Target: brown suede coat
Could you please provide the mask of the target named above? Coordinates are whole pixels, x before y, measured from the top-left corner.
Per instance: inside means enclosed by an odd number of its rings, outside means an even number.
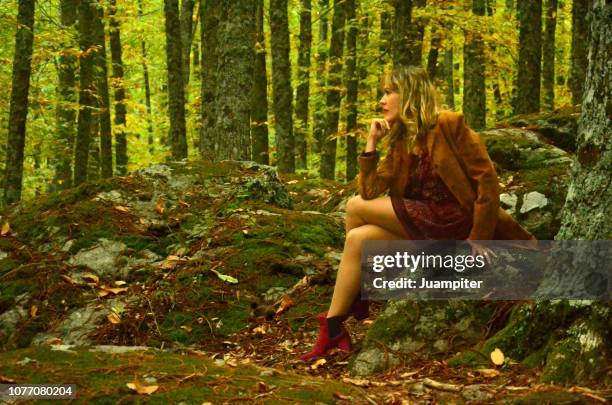
[[[467,125],[461,113],[444,111],[439,114],[437,125],[426,136],[427,149],[432,160],[432,167],[465,210],[473,215],[473,226],[468,239],[473,240],[535,240],[534,236],[519,225],[499,204],[499,184],[497,174],[484,145],[477,134]],[[397,147],[388,153],[381,167],[377,167],[379,157],[377,152],[362,153],[359,159],[360,170],[358,183],[360,196],[366,200],[375,198],[382,193],[389,190],[390,195],[402,195],[409,179],[408,172],[411,161],[410,155],[404,161]],[[383,174],[390,173],[395,159],[405,168],[400,171],[400,175],[392,178]],[[385,165],[389,170],[381,170]]]

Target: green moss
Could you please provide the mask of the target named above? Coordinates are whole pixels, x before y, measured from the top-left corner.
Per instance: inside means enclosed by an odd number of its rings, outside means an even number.
[[[413,305],[401,305],[395,306],[398,312],[391,316],[385,314],[381,315],[373,325],[368,333],[365,344],[366,345],[371,341],[393,342],[411,334],[419,315],[417,304]],[[404,320],[403,322],[397,322],[398,318]]]
[[[21,264],[19,261],[10,258],[6,258],[1,260],[0,261],[0,277],[6,273],[7,273],[15,268]]]

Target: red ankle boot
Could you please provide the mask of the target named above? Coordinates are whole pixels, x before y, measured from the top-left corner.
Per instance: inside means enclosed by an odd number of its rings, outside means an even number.
[[[311,352],[304,355],[300,358],[304,361],[324,356],[327,352],[336,347],[345,352],[350,352],[352,348],[350,337],[343,325],[341,328],[341,333],[337,336],[331,339],[328,336],[327,312],[324,312],[317,315],[317,319],[319,320],[319,325],[320,329],[318,338]]]

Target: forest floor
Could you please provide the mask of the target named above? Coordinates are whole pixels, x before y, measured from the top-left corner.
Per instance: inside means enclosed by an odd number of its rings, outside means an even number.
[[[0,239],[0,383],[56,383],[77,384],[77,403],[120,403],[330,403],[365,404],[442,403],[605,403],[612,400],[612,391],[596,383],[585,386],[540,385],[538,368],[527,368],[509,361],[499,368],[486,358],[481,366],[448,367],[445,359],[456,353],[426,359],[415,353],[401,355],[404,364],[366,378],[349,375],[351,355],[336,352],[326,359],[303,363],[298,357],[311,349],[318,333],[314,315],[325,310],[333,289],[333,276],[342,247],[344,222],[339,207],[356,185],[290,176],[281,179],[295,202],[293,208],[282,207],[284,197],[271,179],[249,168],[236,169],[192,161],[187,165],[168,168],[85,184],[75,189],[43,197],[4,215]],[[350,319],[347,323],[356,351],[384,304],[373,303],[370,318],[360,322]],[[275,204],[263,201],[272,195]]]

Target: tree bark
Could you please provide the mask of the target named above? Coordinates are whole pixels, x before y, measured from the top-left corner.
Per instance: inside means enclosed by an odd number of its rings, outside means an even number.
[[[420,7],[425,7],[425,0],[394,0],[395,14],[392,39],[393,61],[394,65],[408,65],[421,66],[422,52],[422,47],[425,27],[423,23],[414,19],[412,15],[413,6]]]
[[[192,40],[193,36],[192,35],[194,27],[193,20],[193,16],[195,3],[194,0],[182,0],[181,2],[180,23],[182,48],[182,57],[183,75],[184,87],[187,89],[190,77],[190,53]],[[188,91],[185,89],[185,97],[187,98]]]
[[[96,91],[97,112],[99,123],[99,137],[100,141],[99,150],[99,165],[102,178],[112,177],[113,170],[112,135],[110,108],[110,101],[108,79],[108,74],[105,37],[105,29],[103,20],[104,16],[104,11],[102,5],[98,3],[96,6],[96,12],[94,15],[93,25],[95,46],[100,47],[95,53],[95,70],[97,93]]]
[[[217,103],[215,129],[215,152],[219,159],[249,160],[251,155],[250,146],[250,123],[252,82],[255,54],[255,24],[256,0],[225,0],[221,2],[222,8],[227,14],[221,26],[221,39],[218,44],[219,55],[217,92],[215,98]]]
[[[76,187],[87,180],[87,173],[92,123],[91,121],[92,110],[95,101],[93,97],[94,91],[93,85],[94,77],[94,54],[91,52],[91,48],[94,43],[92,28],[94,16],[96,10],[92,0],[81,0],[79,6],[79,43],[81,51],[79,76],[80,74],[79,109],[77,124],[77,135],[75,145],[74,172],[74,184]]]
[[[328,17],[329,0],[319,0],[318,6],[319,20],[319,34],[316,59],[317,69],[316,80],[318,84],[317,91],[321,96],[316,99],[313,116],[313,134],[315,142],[314,147],[315,153],[320,153],[322,149],[323,140],[325,129],[325,114],[322,94],[326,92],[326,65],[328,57]]]
[[[217,68],[219,55],[218,54],[217,43],[221,39],[223,34],[221,31],[222,5],[220,0],[200,0],[204,2],[200,8],[201,19],[201,70],[202,74],[201,83],[201,114],[202,126],[200,130],[200,152],[203,159],[213,161],[218,160],[215,151],[215,146],[217,139],[215,130],[216,112],[216,103],[215,96],[217,84]]]
[[[169,115],[170,121],[170,136],[172,156],[172,160],[179,160],[187,158],[186,126],[185,119],[185,100],[183,74],[182,59],[182,48],[180,22],[179,15],[178,0],[164,0],[164,7],[166,38],[166,50],[167,60],[168,82]]]
[[[575,105],[580,104],[582,100],[583,88],[588,60],[587,55],[587,40],[589,28],[587,18],[590,7],[593,0],[574,0],[572,10],[572,28],[571,67],[569,81],[569,86],[572,93],[572,103]]]
[[[58,82],[57,89],[56,126],[57,140],[51,160],[55,170],[55,176],[49,191],[63,190],[72,187],[72,157],[75,138],[76,110],[74,106],[77,102],[76,84],[75,79],[78,60],[71,51],[71,41],[67,40],[60,45],[65,52],[60,53],[58,60]],[[76,23],[77,15],[77,5],[76,0],[61,0],[60,5],[60,23],[64,29],[68,29]]]
[[[472,128],[477,130],[482,129],[486,126],[486,105],[485,72],[484,41],[483,42],[482,34],[476,30],[466,32],[464,51],[464,84],[463,111],[467,121]],[[485,4],[484,0],[472,0],[472,13],[479,16],[484,16],[485,12]]]
[[[342,79],[341,75],[344,40],[344,28],[346,15],[345,6],[341,0],[334,0],[330,54],[326,103],[326,123],[324,137],[324,141],[322,146],[320,168],[320,177],[326,179],[335,179],[335,173],[336,151],[337,141],[335,136],[338,131],[338,126],[340,103],[342,92]]]
[[[289,56],[290,48],[287,7],[287,0],[270,0],[270,26],[271,38],[273,97],[273,105],[275,120],[275,133],[278,171],[282,173],[293,173],[295,169],[295,144],[292,125],[292,100],[291,69]]]
[[[149,151],[152,155],[155,150],[154,134],[153,129],[152,118],[151,95],[149,75],[147,61],[146,43],[145,43],[144,38],[141,42],[141,46],[142,62],[144,82],[145,92],[145,101],[147,113],[146,117],[147,125]],[[141,19],[143,15],[142,0],[138,0],[138,14]],[[126,164],[127,162],[127,155],[126,157]],[[117,165],[119,165],[118,161]]]
[[[540,108],[541,55],[542,33],[542,0],[529,1],[525,0],[518,0],[518,19],[520,27],[519,38],[518,83],[518,89],[515,114],[520,114],[538,112]]]
[[[427,69],[429,77],[432,82],[435,82],[437,71],[437,67],[439,52],[440,42],[440,35],[436,32],[436,28],[434,25],[432,28],[432,36],[430,44],[430,49],[428,55]]]
[[[358,23],[356,16],[356,4],[355,0],[348,0],[346,4],[346,19],[348,28],[346,42],[346,78],[345,80],[347,89],[346,108],[347,112],[346,119],[346,130],[347,134],[346,151],[346,181],[348,182],[355,178],[358,173],[357,140],[357,122],[358,110],[357,106],[359,75],[357,68],[357,38],[359,34]]]
[[[310,88],[309,84],[310,78],[310,61],[312,41],[311,14],[311,0],[301,0],[300,25],[300,42],[298,58],[298,82],[295,108],[296,112],[295,142],[296,144],[296,169],[307,169],[307,140],[309,108],[308,107]]]
[[[117,174],[124,175],[127,173],[127,165],[128,161],[127,150],[127,142],[125,130],[126,126],[126,113],[124,75],[124,71],[122,57],[122,50],[120,32],[120,25],[116,18],[116,0],[110,0],[110,41],[112,64],[112,70],[115,104],[115,142],[116,166]]]
[[[254,73],[251,120],[252,124],[251,130],[252,138],[252,160],[262,164],[269,165],[268,111],[266,56],[266,52],[264,30],[264,4],[263,0],[257,0],[256,27],[256,52]]]
[[[455,100],[454,95],[455,91],[454,86],[454,72],[453,43],[450,34],[447,38],[446,47],[444,53],[444,72],[446,84],[446,103],[449,109],[454,110],[455,108]],[[449,23],[447,29],[449,33],[452,33],[452,24]]]
[[[26,123],[28,111],[28,98],[31,70],[31,63],[34,34],[34,20],[35,0],[20,0],[18,6],[17,27],[13,65],[12,84],[11,91],[7,145],[7,156],[5,170],[5,178],[4,201],[5,206],[16,202],[21,199],[26,128]]]
[[[545,107],[550,110],[554,110],[554,91],[555,75],[554,71],[555,57],[555,34],[556,26],[557,0],[547,0],[546,7],[546,20],[543,47],[543,62],[542,83],[544,95],[543,94]]]

